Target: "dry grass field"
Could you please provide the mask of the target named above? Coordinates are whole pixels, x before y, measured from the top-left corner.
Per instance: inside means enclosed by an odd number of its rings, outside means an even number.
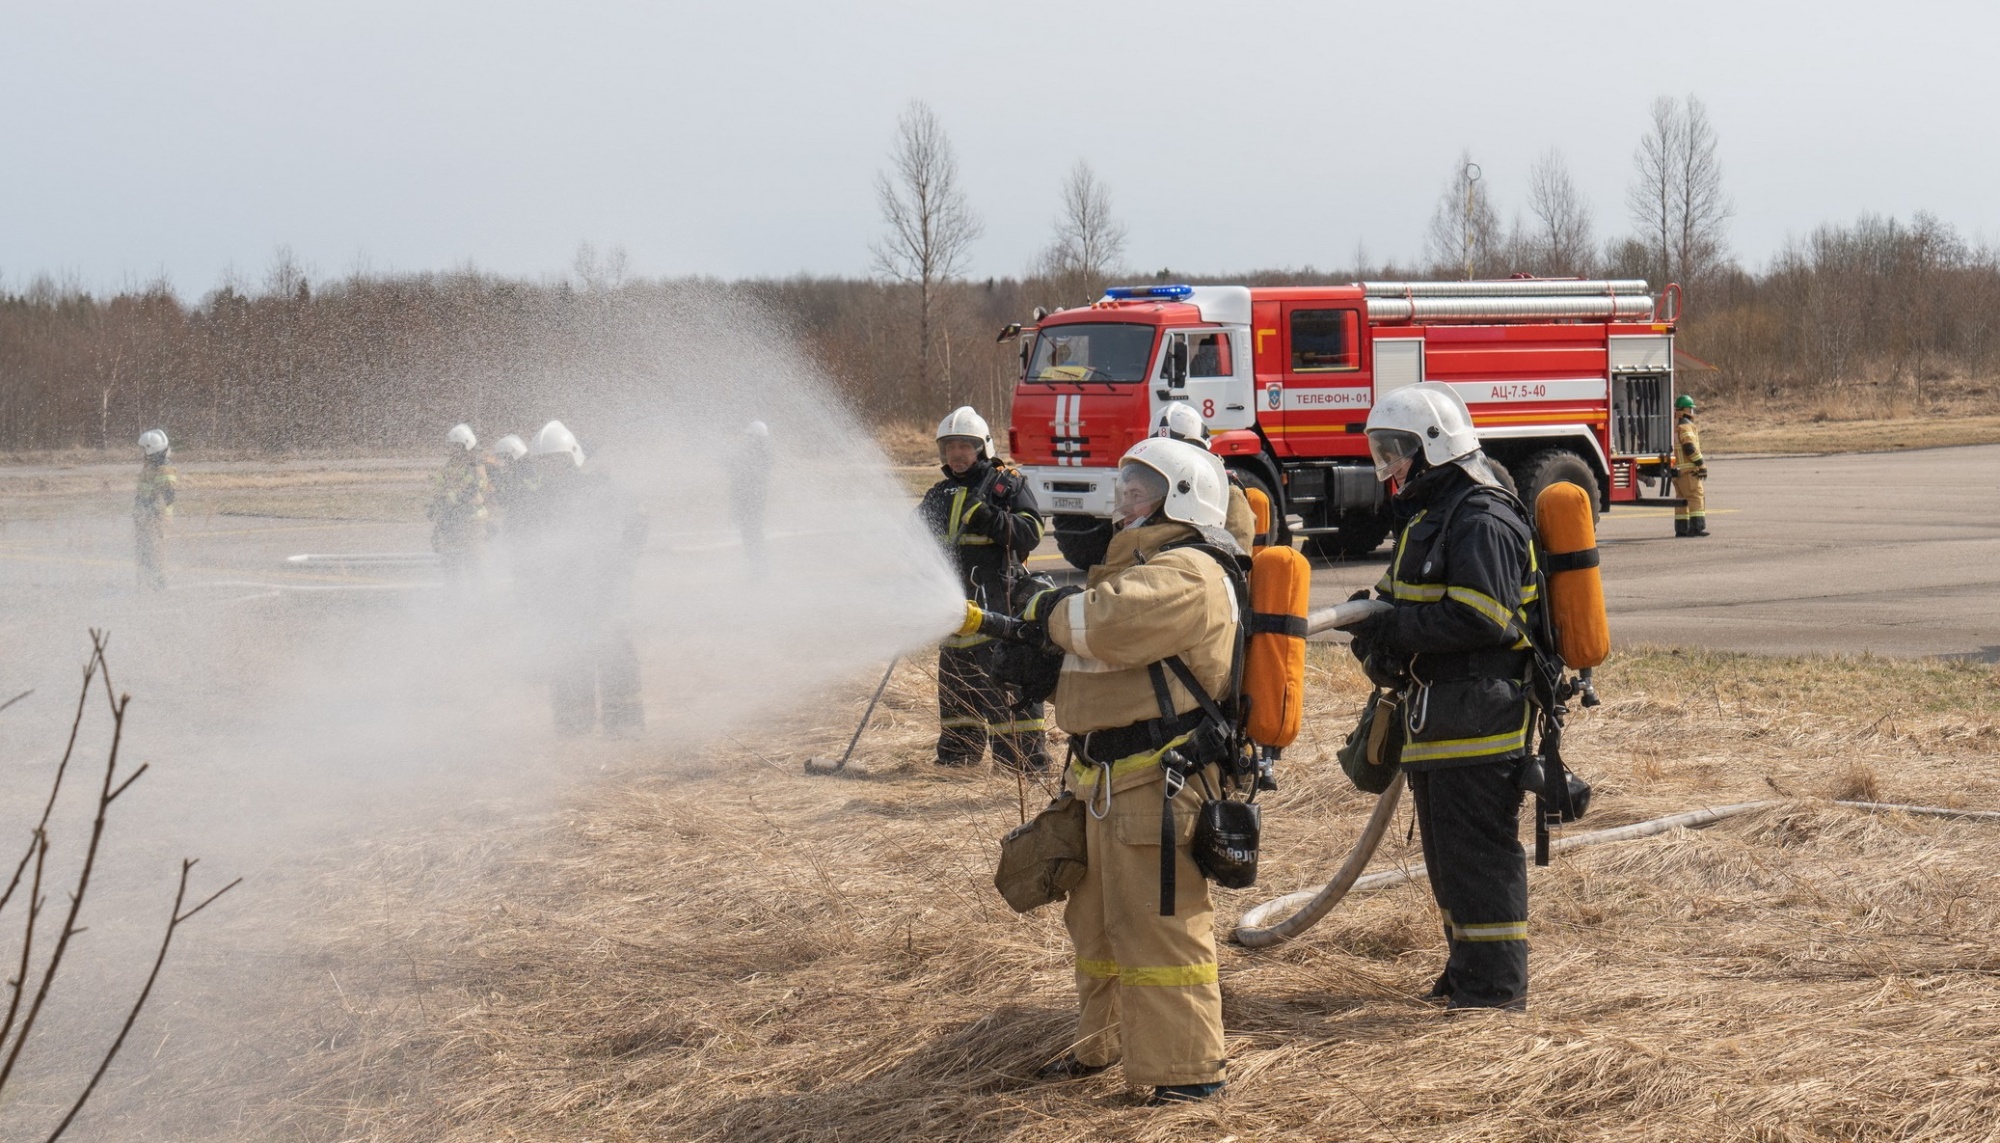
[[[995,840],[1043,796],[1000,773],[946,777],[928,763],[934,684],[921,664],[899,671],[862,749],[866,778],[804,777],[801,758],[842,746],[871,680],[784,725],[683,755],[621,754],[553,814],[490,815],[360,844],[307,872],[313,904],[283,952],[262,961],[277,1013],[250,1034],[169,1047],[139,1137],[303,1141],[1079,1139],[1738,1140],[1993,1139],[2000,1093],[1999,826],[1840,809],[1833,797],[2000,809],[2000,700],[1990,666],[1861,658],[1777,659],[1658,650],[1620,654],[1599,673],[1604,706],[1574,717],[1570,761],[1597,785],[1590,829],[1702,806],[1777,797],[1785,804],[1697,831],[1574,851],[1532,875],[1533,988],[1529,1013],[1446,1015],[1416,1000],[1440,967],[1441,941],[1423,882],[1351,898],[1300,941],[1265,953],[1222,947],[1231,1088],[1207,1105],[1147,1110],[1112,1071],[1083,1081],[1037,1085],[1030,1073],[1064,1050],[1074,1015],[1066,943],[1055,908],[1016,917],[989,886]],[[1258,889],[1218,893],[1220,920],[1329,875],[1371,806],[1341,778],[1331,755],[1366,690],[1340,647],[1313,650],[1314,709],[1267,808],[1265,873]],[[1415,859],[1399,820],[1374,868]]]

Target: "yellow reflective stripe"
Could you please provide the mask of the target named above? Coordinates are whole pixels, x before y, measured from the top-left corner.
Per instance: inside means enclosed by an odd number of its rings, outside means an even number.
[[[988,537],[976,535],[962,536],[955,541],[960,546],[970,546],[991,545],[995,542]]]
[[[1120,976],[1120,970],[1116,960],[1093,960],[1079,959],[1076,963],[1076,972],[1080,975],[1102,980],[1115,979]]]
[[[1002,723],[986,723],[989,732],[997,734],[1008,733],[1043,732],[1047,729],[1045,719],[1033,719]]]
[[[1397,580],[1390,586],[1390,593],[1395,600],[1413,602],[1436,602],[1445,598],[1446,588],[1441,584],[1415,584]]]
[[[1378,580],[1373,589],[1376,593],[1387,594],[1391,591],[1392,583],[1389,573],[1385,572],[1383,576]]]
[[[1500,734],[1475,738],[1453,739],[1409,743],[1404,746],[1401,757],[1405,763],[1471,757],[1509,752],[1525,748],[1527,739],[1526,717],[1521,728]]]
[[[949,516],[946,540],[948,544],[960,543],[960,533],[963,523],[963,514],[968,490],[962,486],[954,490]]]
[[[1521,600],[1524,605],[1538,601],[1540,597],[1539,583],[1530,582],[1523,585],[1521,592]]]
[[[1035,541],[1038,545],[1046,534],[1043,522],[1038,517],[1024,511],[1014,513],[1029,522],[1034,527]]]
[[[1528,938],[1527,921],[1452,925],[1452,935],[1455,939],[1470,942],[1493,942],[1523,940]]]
[[[1115,781],[1148,766],[1157,766],[1162,755],[1166,752],[1186,743],[1190,735],[1182,734],[1172,739],[1159,750],[1128,755],[1109,764],[1111,781]],[[1071,765],[1070,772],[1073,779],[1080,785],[1092,780],[1096,767],[1087,765],[1080,758]]]
[[[1473,589],[1459,586],[1452,586],[1445,591],[1445,597],[1469,607],[1504,630],[1510,626],[1510,617],[1506,608],[1492,597]]]
[[[1219,979],[1219,968],[1216,962],[1188,965],[1150,966],[1119,969],[1118,979],[1122,986],[1160,987],[1182,987],[1215,984]]]

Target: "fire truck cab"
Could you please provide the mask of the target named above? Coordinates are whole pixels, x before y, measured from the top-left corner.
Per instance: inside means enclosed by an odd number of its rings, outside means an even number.
[[[1102,560],[1116,498],[1117,461],[1133,443],[1154,430],[1166,405],[1183,401],[1198,410],[1211,433],[1210,446],[1243,482],[1269,494],[1285,534],[1302,536],[1310,552],[1329,557],[1364,556],[1386,538],[1391,525],[1381,486],[1374,478],[1363,429],[1374,400],[1397,387],[1427,380],[1450,384],[1465,398],[1488,456],[1514,480],[1530,505],[1541,488],[1558,479],[1580,484],[1599,507],[1640,498],[1640,481],[1662,481],[1672,445],[1674,287],[1656,302],[1644,282],[1512,278],[1498,281],[1362,283],[1326,287],[1148,286],[1113,288],[1097,303],[1047,315],[1023,332],[1022,373],[1015,391],[1008,445],[1052,521],[1060,550],[1080,568]]]

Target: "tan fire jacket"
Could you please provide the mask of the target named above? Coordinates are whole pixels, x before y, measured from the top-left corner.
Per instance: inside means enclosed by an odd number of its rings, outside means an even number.
[[[1111,542],[1104,563],[1090,570],[1087,590],[1067,597],[1048,618],[1048,635],[1067,652],[1054,697],[1057,725],[1070,734],[1132,725],[1161,715],[1147,665],[1177,653],[1212,696],[1225,697],[1233,653],[1236,603],[1226,572],[1212,556],[1189,548],[1160,553],[1164,545],[1198,536],[1191,526],[1170,522],[1117,532]],[[1198,701],[1169,674],[1168,684],[1176,715],[1196,708]]]
[[[1225,529],[1245,553],[1252,552],[1254,543],[1258,541],[1256,530],[1256,517],[1244,491],[1232,484],[1229,488],[1229,493]]]

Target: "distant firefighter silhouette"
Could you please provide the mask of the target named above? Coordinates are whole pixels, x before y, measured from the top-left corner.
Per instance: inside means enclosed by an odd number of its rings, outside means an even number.
[[[135,543],[137,579],[141,589],[164,590],[166,586],[165,565],[166,551],[165,523],[172,515],[176,493],[177,475],[170,463],[170,444],[164,430],[154,429],[141,434],[138,442],[143,454],[142,468],[138,478],[134,504]]]
[[[584,453],[571,432],[558,421],[551,421],[535,436],[507,518],[520,601],[528,614],[528,627],[549,670],[556,732],[569,738],[600,730],[606,737],[634,737],[644,728],[639,663],[630,632],[633,573],[646,537],[647,521],[607,479],[584,468]]]

